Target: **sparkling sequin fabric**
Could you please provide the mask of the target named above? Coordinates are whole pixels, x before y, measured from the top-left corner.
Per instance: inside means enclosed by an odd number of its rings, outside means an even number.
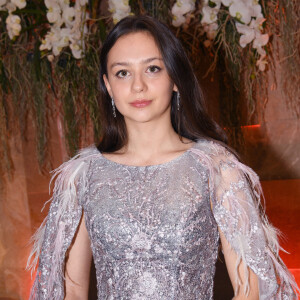
[[[213,299],[213,281],[219,241],[218,226],[222,231],[231,246],[238,255],[239,262],[244,262],[246,276],[251,268],[259,278],[260,299],[297,299],[292,287],[294,283],[292,278],[277,254],[278,248],[276,236],[264,216],[259,213],[255,199],[260,195],[258,178],[252,170],[241,163],[223,147],[215,142],[198,140],[188,151],[169,162],[157,165],[145,166],[128,166],[116,163],[105,158],[93,147],[85,149],[77,156],[57,169],[57,176],[52,202],[46,223],[36,235],[35,251],[39,258],[38,272],[31,294],[31,299],[64,299],[64,280],[63,275],[65,254],[73,239],[83,211],[93,253],[96,268],[98,295],[98,300],[180,300]],[[237,280],[235,287],[237,292],[240,284]],[[243,293],[249,293],[248,283]]]

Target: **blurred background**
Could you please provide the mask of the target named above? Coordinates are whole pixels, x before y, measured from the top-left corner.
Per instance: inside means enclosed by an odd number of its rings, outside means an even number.
[[[173,1],[113,1],[109,0],[37,1],[2,0],[0,4],[0,214],[0,299],[27,299],[32,282],[30,272],[24,271],[30,249],[29,240],[48,212],[49,204],[40,212],[49,197],[50,171],[75,154],[78,149],[98,142],[101,123],[98,111],[98,92],[99,56],[103,40],[114,24],[129,14],[149,14],[165,22],[182,42],[190,58],[206,99],[209,111],[228,133],[229,142],[241,155],[242,160],[256,171],[260,177],[266,199],[265,207],[271,223],[281,230],[281,245],[289,254],[282,252],[281,256],[300,285],[300,162],[299,158],[300,148],[299,122],[300,110],[300,5],[296,0],[248,1],[193,1],[189,0]],[[215,286],[215,299],[231,299],[232,294],[222,257],[219,258]],[[90,299],[95,299],[95,286],[92,278]]]

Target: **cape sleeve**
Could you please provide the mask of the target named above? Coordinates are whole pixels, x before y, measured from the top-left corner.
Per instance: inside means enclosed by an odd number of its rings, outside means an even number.
[[[281,249],[278,242],[277,231],[269,222],[260,204],[260,200],[263,195],[259,179],[255,172],[250,168],[243,164],[231,153],[224,147],[214,142],[207,142],[206,146],[202,149],[193,149],[192,151],[197,154],[203,164],[208,168],[212,207],[213,214],[218,226],[224,234],[231,247],[237,255],[238,259],[235,266],[236,280],[234,287],[236,296],[241,284],[238,268],[242,261],[244,265],[244,273],[246,280],[243,293],[249,295],[249,268],[257,275],[259,284],[259,299],[264,300],[288,300],[298,299],[297,295],[299,289],[291,273],[290,273],[278,254]]]
[[[27,262],[27,268],[33,272],[38,264],[36,276],[30,294],[30,300],[47,300],[51,299],[60,300],[64,299],[64,265],[66,252],[70,245],[76,232],[82,213],[81,200],[87,189],[87,172],[89,164],[92,158],[99,155],[98,150],[94,147],[90,147],[82,150],[73,158],[63,164],[55,170],[50,183],[56,178],[52,196],[50,200],[51,202],[48,214],[40,227],[32,237],[33,247]]]

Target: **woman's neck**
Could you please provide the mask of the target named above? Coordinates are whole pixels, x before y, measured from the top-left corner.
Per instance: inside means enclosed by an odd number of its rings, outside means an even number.
[[[143,156],[149,157],[153,154],[157,154],[161,152],[165,152],[176,149],[181,143],[179,136],[174,130],[170,122],[153,122],[149,122],[141,123],[137,123],[133,125],[128,124],[127,128],[128,136],[128,144],[124,148],[124,152],[134,153],[139,154]]]

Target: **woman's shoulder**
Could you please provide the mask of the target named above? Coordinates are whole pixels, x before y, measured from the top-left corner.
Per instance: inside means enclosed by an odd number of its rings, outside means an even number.
[[[219,141],[218,141],[211,139],[210,139],[205,138],[196,140],[194,145],[191,149],[194,153],[207,156],[208,158],[214,161],[224,160],[228,160],[237,159],[237,155],[233,149],[232,149],[227,145]]]
[[[52,171],[52,178],[50,184],[55,178],[59,179],[60,178],[64,181],[73,180],[77,180],[80,175],[85,174],[91,162],[98,158],[100,154],[99,150],[97,149],[95,145],[91,145],[91,146],[83,148],[77,151],[76,155],[64,162],[57,168]]]
[[[90,146],[79,149],[76,154],[73,158],[85,158],[92,157],[96,156],[100,154],[100,152],[94,144],[90,145]]]
[[[240,160],[238,156],[234,151],[224,144],[220,142],[212,140],[199,140],[192,149],[196,156],[199,162],[203,165],[209,170],[210,176],[218,179],[222,178],[222,180],[226,179],[230,180],[234,178],[244,179],[245,174],[251,181],[253,186],[257,186],[259,183],[259,178],[255,171],[250,167],[242,162]]]
[[[79,149],[74,156],[70,158],[61,165],[62,166],[75,165],[79,163],[80,162],[86,162],[95,158],[99,156],[101,154],[95,145],[90,145],[90,146],[83,148]]]

